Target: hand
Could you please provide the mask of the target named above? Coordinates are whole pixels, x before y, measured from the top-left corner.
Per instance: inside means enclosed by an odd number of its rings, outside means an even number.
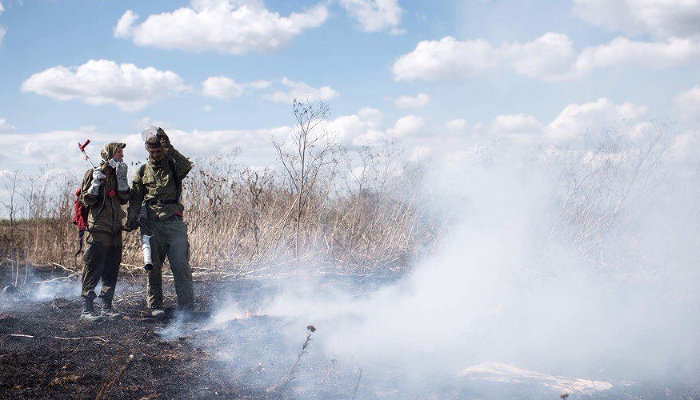
[[[95,181],[99,182],[100,184],[105,180],[106,176],[100,167],[95,167],[93,171],[93,186],[95,183]]]
[[[100,187],[104,181],[106,177],[100,168],[94,168],[93,173],[92,182],[90,187],[88,190],[88,194],[95,196],[98,196]]]
[[[117,183],[118,191],[123,192],[128,191],[129,189],[128,176],[127,178],[128,172],[128,166],[125,162],[122,161],[118,162],[115,169],[116,171]]]
[[[156,135],[159,140],[160,140],[161,144],[164,148],[168,148],[170,145],[169,137],[168,136],[162,128],[158,128]]]

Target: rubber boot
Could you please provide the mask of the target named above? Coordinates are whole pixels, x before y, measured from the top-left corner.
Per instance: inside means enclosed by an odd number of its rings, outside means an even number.
[[[83,297],[83,306],[81,314],[79,319],[89,322],[98,322],[102,320],[101,316],[95,313],[93,303],[93,299],[88,297]]]

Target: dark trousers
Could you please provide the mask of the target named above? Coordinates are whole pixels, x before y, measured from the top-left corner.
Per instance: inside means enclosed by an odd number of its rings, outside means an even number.
[[[189,245],[187,231],[187,226],[180,217],[173,217],[163,220],[149,220],[147,229],[153,236],[151,237],[152,259],[154,267],[147,275],[147,303],[150,308],[161,308],[163,304],[162,273],[162,266],[167,256],[173,274],[175,287],[179,306],[184,309],[192,308],[194,301],[191,270],[189,264]]]
[[[102,280],[102,287],[99,297],[106,304],[111,304],[114,295],[122,254],[122,247],[108,246],[104,246],[96,242],[89,245],[83,257],[85,264],[82,276],[82,297],[92,299],[97,297],[94,290],[98,283]]]

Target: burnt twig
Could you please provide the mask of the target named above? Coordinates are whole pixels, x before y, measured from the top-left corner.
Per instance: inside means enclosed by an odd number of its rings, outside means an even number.
[[[276,391],[280,393],[283,393],[289,383],[293,380],[302,356],[306,353],[306,350],[310,343],[312,334],[316,329],[312,324],[307,327],[308,334],[300,352],[297,357],[290,371],[280,385],[271,387],[268,391]]]

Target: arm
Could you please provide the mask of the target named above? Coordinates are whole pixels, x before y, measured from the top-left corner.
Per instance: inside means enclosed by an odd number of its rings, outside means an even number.
[[[92,188],[93,174],[93,169],[89,169],[84,175],[81,186],[80,201],[84,206],[89,207],[93,207],[97,202],[98,196],[89,193],[91,186]]]
[[[173,161],[177,177],[180,181],[184,179],[191,170],[193,166],[192,162],[178,151],[171,145],[167,145],[167,156]]]

